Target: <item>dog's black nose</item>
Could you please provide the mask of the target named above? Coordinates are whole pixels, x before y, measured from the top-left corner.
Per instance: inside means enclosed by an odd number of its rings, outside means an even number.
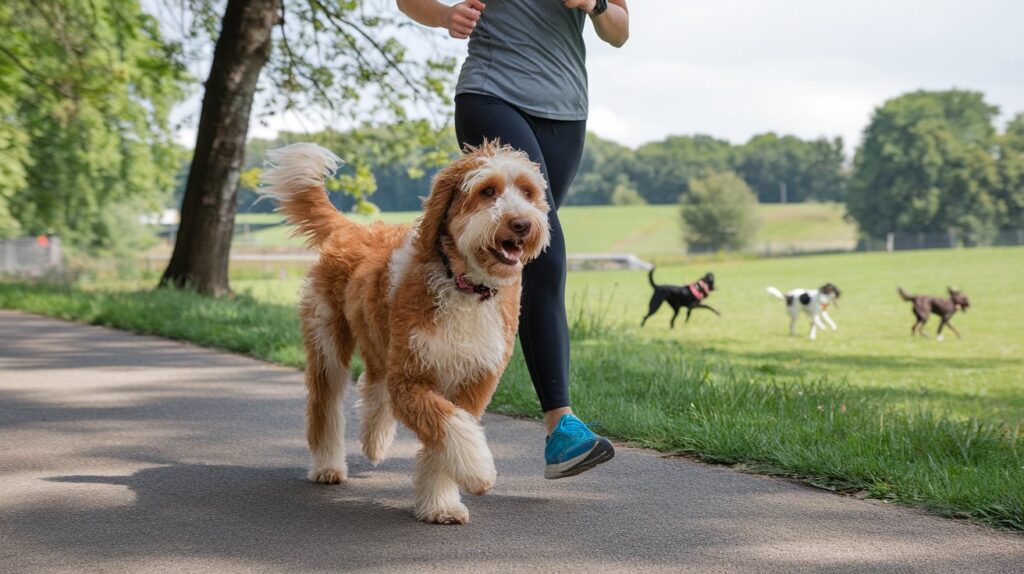
[[[528,234],[532,227],[532,222],[526,218],[514,218],[509,223],[509,228],[518,236],[524,236]]]

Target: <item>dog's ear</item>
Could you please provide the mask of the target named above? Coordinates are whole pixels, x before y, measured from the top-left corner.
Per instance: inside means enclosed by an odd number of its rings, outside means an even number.
[[[438,172],[433,179],[430,194],[423,203],[424,212],[418,221],[416,243],[417,251],[426,252],[434,249],[447,224],[448,213],[458,194],[462,192],[462,188],[466,175],[477,163],[478,151],[472,148],[467,148],[466,153]]]

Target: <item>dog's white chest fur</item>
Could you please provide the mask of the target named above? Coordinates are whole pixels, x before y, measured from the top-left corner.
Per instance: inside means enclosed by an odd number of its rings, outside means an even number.
[[[507,351],[501,310],[496,300],[479,301],[478,297],[449,290],[437,296],[445,301],[437,308],[432,331],[418,329],[409,334],[410,346],[421,361],[438,375],[442,394],[450,398],[457,392],[460,385],[483,372],[497,372],[503,365]]]

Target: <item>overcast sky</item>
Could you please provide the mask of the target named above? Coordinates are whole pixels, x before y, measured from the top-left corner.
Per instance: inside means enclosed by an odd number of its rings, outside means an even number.
[[[852,150],[875,107],[898,94],[917,89],[963,88],[981,91],[1004,112],[999,127],[1012,114],[1024,111],[1024,0],[630,0],[631,36],[624,48],[616,49],[599,42],[588,22],[587,37],[590,84],[590,129],[602,136],[632,146],[674,134],[704,133],[741,143],[754,134],[770,131],[807,137],[842,136]],[[280,128],[299,131],[319,128],[316,121],[289,116],[264,126],[254,124],[251,135],[267,137]],[[442,47],[464,55],[465,44],[437,33]],[[178,137],[189,146],[195,129],[185,128]],[[197,107],[195,98],[184,109]]]

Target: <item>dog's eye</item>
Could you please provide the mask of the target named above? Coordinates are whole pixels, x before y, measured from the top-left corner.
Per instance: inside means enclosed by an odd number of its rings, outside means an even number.
[[[481,194],[486,197],[490,198],[495,196],[496,192],[496,190],[492,187],[487,187],[481,191]]]

